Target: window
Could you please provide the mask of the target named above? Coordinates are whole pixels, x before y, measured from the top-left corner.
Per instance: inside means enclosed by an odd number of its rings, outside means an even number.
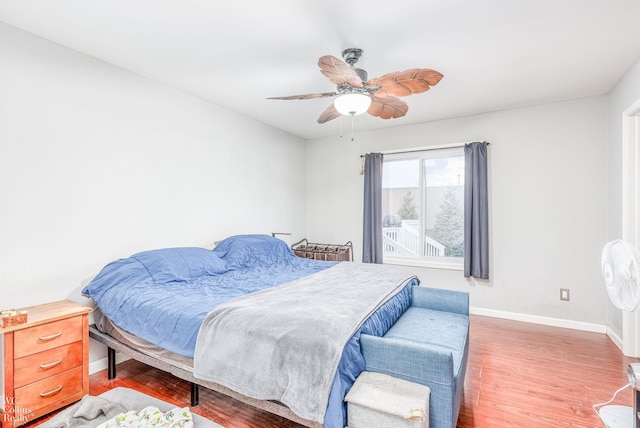
[[[463,207],[464,195],[464,148],[457,147],[399,154],[389,154],[384,157],[382,184],[383,246],[384,262],[436,267],[462,268],[464,245],[464,211]]]

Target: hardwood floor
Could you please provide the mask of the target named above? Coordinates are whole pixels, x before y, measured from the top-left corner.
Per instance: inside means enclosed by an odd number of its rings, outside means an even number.
[[[627,383],[627,364],[639,360],[625,357],[606,335],[477,316],[471,316],[470,355],[462,406],[457,427],[506,427],[510,426],[527,427],[605,427],[592,409],[592,405],[608,401],[614,392]],[[619,394],[615,403],[632,406],[632,392],[629,388]]]
[[[626,370],[628,363],[640,361],[625,357],[606,335],[471,315],[470,352],[463,399],[457,428],[510,427],[552,428],[563,427],[604,427],[591,405],[608,401],[614,392],[627,383]],[[180,406],[188,405],[190,387],[188,383],[137,362],[130,360],[118,365],[118,378],[109,382],[105,371],[91,375],[90,394],[97,395],[116,386],[129,387]],[[278,427],[292,428],[300,425],[245,405],[218,393],[202,388],[200,394],[200,405],[191,410],[228,428]],[[618,394],[615,404],[632,406],[632,392],[629,388]],[[37,426],[38,420],[24,427]]]

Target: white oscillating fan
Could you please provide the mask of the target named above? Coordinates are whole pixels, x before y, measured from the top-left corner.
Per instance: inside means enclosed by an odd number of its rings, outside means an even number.
[[[634,311],[640,302],[638,275],[638,266],[640,262],[640,253],[636,247],[622,240],[615,240],[606,244],[603,249],[601,261],[606,290],[612,302],[616,307],[625,311]],[[613,401],[617,393],[630,386],[637,388],[636,382],[640,380],[640,376],[637,376],[640,371],[640,364],[629,364],[628,371],[629,384],[618,390],[608,402],[593,406],[597,414],[608,428],[625,428],[634,426],[634,415],[633,408],[627,406],[613,405],[605,405]],[[600,406],[604,406],[599,411],[595,408]]]
[[[602,271],[605,282],[606,289],[611,300],[614,305],[619,308],[626,311],[632,311],[636,309],[639,303],[638,282],[638,265],[640,261],[640,254],[636,247],[622,240],[615,240],[606,244],[602,253]]]

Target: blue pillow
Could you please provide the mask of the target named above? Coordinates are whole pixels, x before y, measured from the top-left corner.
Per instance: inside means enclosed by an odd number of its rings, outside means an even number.
[[[151,250],[135,254],[129,257],[136,260],[144,266],[156,283],[163,283],[175,281],[189,281],[207,275],[216,275],[225,272],[229,270],[226,262],[220,258],[210,250],[204,248],[192,247],[185,247],[181,248],[171,248]]]
[[[268,235],[237,235],[228,238],[220,242],[212,251],[226,261],[230,269],[257,266],[265,266],[277,263],[285,262],[296,256],[284,241]]]

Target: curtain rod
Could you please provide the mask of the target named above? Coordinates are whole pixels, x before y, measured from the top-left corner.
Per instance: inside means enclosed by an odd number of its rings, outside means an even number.
[[[395,150],[383,151],[377,152],[383,154],[399,154],[417,152],[433,150],[437,150],[451,148],[464,147],[465,144],[468,144],[472,142],[464,142],[460,143],[456,143],[448,144],[433,146],[429,146],[409,149],[401,150]],[[360,155],[361,159],[366,155]],[[484,142],[488,145],[491,143]]]

